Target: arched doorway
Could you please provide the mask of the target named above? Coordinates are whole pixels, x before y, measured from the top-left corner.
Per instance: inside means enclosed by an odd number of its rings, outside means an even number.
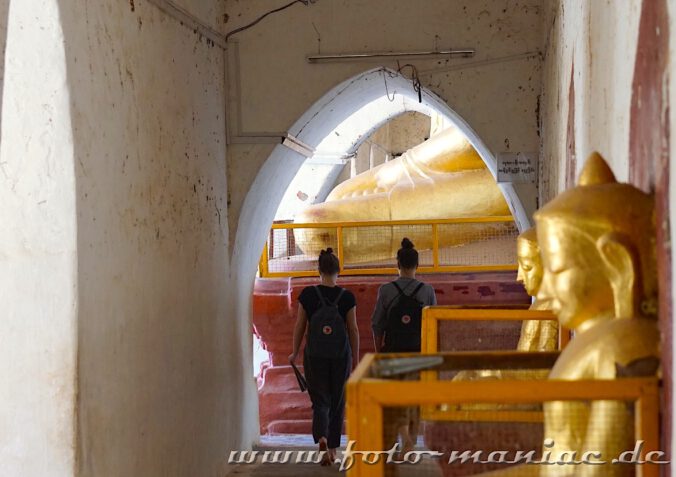
[[[407,111],[417,111],[430,116],[434,111],[463,132],[482,158],[493,175],[497,174],[497,159],[472,128],[440,98],[429,90],[422,88],[420,101],[409,80],[401,74],[386,68],[377,68],[358,75],[333,88],[304,113],[289,130],[289,134],[315,149],[330,133],[338,128],[349,118],[350,127],[346,127],[339,142],[342,148],[340,152],[348,154],[358,147],[362,140],[388,120]],[[239,219],[232,260],[233,269],[240,280],[240,297],[245,298],[250,292],[259,257],[279,203],[286,189],[305,159],[301,154],[280,144],[276,146],[258,173],[245,199]],[[505,183],[499,184],[520,231],[530,227],[530,220],[513,186]]]
[[[484,161],[495,178],[497,171],[497,162],[494,155],[474,130],[440,98],[428,90],[421,90],[421,102],[411,85],[410,80],[398,73],[385,68],[377,68],[358,75],[340,84],[327,93],[311,107],[289,128],[288,133],[313,149],[331,150],[335,154],[349,155],[355,151],[366,138],[381,126],[395,117],[409,111],[414,111],[430,116],[435,114],[448,123],[455,125],[467,138]],[[252,316],[252,297],[255,278],[260,256],[279,205],[288,187],[306,160],[305,156],[279,143],[273,150],[258,172],[245,198],[238,221],[231,261],[232,283],[235,288],[231,290],[236,316],[248,323]],[[499,184],[520,231],[531,227],[528,215],[512,184]],[[328,136],[340,131],[340,140],[328,141]],[[241,344],[244,349],[252,346],[250,342]],[[243,353],[253,355],[252,349]]]

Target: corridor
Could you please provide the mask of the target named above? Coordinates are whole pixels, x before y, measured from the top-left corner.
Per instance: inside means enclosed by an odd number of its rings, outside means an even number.
[[[465,449],[507,452],[547,448],[545,433],[581,432],[587,443],[614,450],[630,440],[647,442],[638,455],[658,454],[666,462],[639,467],[646,477],[673,475],[673,279],[672,240],[676,198],[672,181],[676,109],[669,104],[676,88],[675,0],[0,0],[0,324],[0,477],[187,477],[336,475],[339,465],[227,463],[233,452],[313,449],[311,403],[289,364],[301,291],[319,282],[318,255],[330,247],[339,262],[337,284],[355,295],[360,364],[346,386],[347,405],[343,440],[356,439],[358,449],[383,448],[401,414],[421,450],[444,453]],[[372,321],[380,288],[403,274],[399,254],[404,237],[415,243],[417,279],[428,284],[437,303],[414,317],[420,350],[392,358],[375,352],[380,336]],[[428,460],[416,465],[360,466],[349,477],[479,475],[500,466],[458,467]],[[616,399],[612,409],[588,425],[579,405],[550,411],[551,402],[602,402]],[[613,328],[576,342],[591,324]],[[603,365],[583,366],[589,356],[607,358]],[[408,325],[410,313],[395,318]]]

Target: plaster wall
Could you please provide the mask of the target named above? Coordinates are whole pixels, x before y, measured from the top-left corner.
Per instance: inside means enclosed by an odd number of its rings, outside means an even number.
[[[544,92],[542,111],[543,146],[540,176],[540,204],[548,201],[566,187],[567,164],[566,157],[570,155],[574,158],[574,171],[570,171],[576,178],[587,156],[594,151],[599,152],[608,160],[619,181],[627,181],[629,176],[629,138],[632,85],[639,25],[641,1],[604,2],[598,1],[586,2],[551,0],[546,3],[545,24],[546,44],[543,82]],[[569,114],[571,116],[573,137],[568,137]],[[571,101],[571,78],[573,82],[574,97]],[[566,147],[571,144],[575,145],[569,154]]]
[[[306,161],[294,177],[286,191],[275,214],[275,221],[293,220],[296,215],[314,203],[323,202],[332,189],[337,177],[343,169],[350,168],[339,162],[323,162],[320,158]],[[277,237],[286,237],[286,231],[278,230]],[[280,240],[275,237],[275,241]]]
[[[373,152],[377,154],[375,166],[384,163],[386,153],[390,154],[390,159],[394,156],[400,155],[415,146],[425,141],[430,135],[430,118],[422,113],[414,112],[410,112],[397,117],[388,122],[372,134],[366,143],[361,145],[358,151],[363,148],[368,150],[370,145],[376,146],[377,150]]]
[[[12,0],[6,22],[6,0],[0,6],[0,39],[7,26],[0,154],[0,296],[4,329],[0,336],[0,403],[0,475],[81,476],[215,476],[223,474],[229,450],[250,446],[257,432],[255,384],[251,367],[251,333],[247,322],[235,316],[235,283],[229,267],[225,118],[225,54],[146,1]],[[198,2],[198,12],[209,16],[205,23],[225,14],[217,2]]]
[[[122,2],[111,0],[88,3],[84,12],[80,1],[61,1],[73,111],[74,150],[77,178],[79,310],[79,470],[81,475],[220,476],[229,449],[250,445],[256,421],[245,423],[247,402],[256,397],[251,368],[251,340],[247,326],[232,313],[231,281],[229,276],[225,125],[224,53],[147,2]]]
[[[674,92],[676,73],[674,59],[674,13],[676,1],[628,0],[624,2],[580,2],[564,0],[552,1],[546,3],[545,29],[548,33],[544,71],[543,136],[543,157],[540,187],[540,202],[545,202],[570,185],[570,172],[577,176],[588,154],[595,150],[606,157],[619,181],[629,182],[655,193],[657,206],[657,251],[659,259],[658,274],[664,289],[660,291],[660,325],[662,333],[662,376],[664,387],[662,398],[662,441],[666,451],[674,455],[673,400],[673,320],[671,303],[676,289],[673,285],[674,262],[671,258],[671,239],[676,221],[676,199],[674,195],[674,126],[676,119],[669,98]],[[660,176],[668,163],[672,185]],[[665,466],[664,475],[673,475],[673,466]],[[671,273],[661,268],[665,262],[671,267]],[[664,50],[665,36],[668,40],[668,52]],[[637,50],[642,50],[645,56],[637,58]],[[632,151],[631,139],[637,141]],[[637,122],[632,125],[632,114]]]
[[[56,0],[22,0],[13,2],[8,10],[8,1],[0,2],[0,45],[5,61],[0,67],[0,78],[4,78],[0,147],[0,320],[2,326],[0,344],[0,476],[74,476],[75,462],[75,426],[78,289],[75,175],[72,134],[62,29]],[[38,44],[41,48],[26,48]]]
[[[420,3],[403,0],[321,0],[306,8],[299,4],[267,18],[249,30],[239,33],[230,40],[228,68],[231,101],[228,108],[232,116],[230,123],[245,133],[272,134],[285,131],[317,100],[338,83],[377,66],[397,68],[396,61],[359,62],[309,65],[305,56],[318,53],[430,50],[437,48],[477,48],[476,58],[470,59],[413,60],[423,85],[438,95],[474,129],[493,153],[508,151],[537,151],[539,147],[537,112],[540,89],[541,63],[538,53],[542,45],[541,12],[542,2],[514,0],[486,1],[426,1],[422,9]],[[235,233],[242,204],[258,171],[271,153],[273,146],[232,144],[228,151],[228,170],[232,208],[230,216],[231,240]],[[276,5],[264,0],[239,1],[227,0],[228,29],[245,25]],[[526,208],[534,209],[536,193],[533,187],[522,195],[532,199]],[[383,81],[383,94],[392,93]]]
[[[673,163],[673,159],[676,155],[676,136],[673,131],[673,126],[676,125],[676,108],[670,107],[668,113],[668,119],[672,129],[669,131],[670,135],[669,151],[668,152],[670,159],[669,182],[670,186],[669,193],[669,225],[667,229],[670,237],[676,237],[676,167]],[[669,28],[671,33],[669,39],[669,48],[668,52],[669,58],[676,58],[676,18],[676,1],[672,0],[667,2]],[[669,92],[676,92],[676,65],[670,61],[668,80],[668,86]],[[676,293],[676,283],[673,279],[676,275],[676,262],[672,255],[671,266],[671,274],[672,280],[671,294],[672,304]],[[672,432],[671,441],[671,457],[676,456],[676,439]],[[673,361],[672,368],[676,367],[676,354],[672,350]],[[676,384],[672,388],[671,396],[676,396]],[[673,468],[673,464],[671,474],[674,475]],[[673,415],[672,417],[672,430],[673,428]]]
[[[372,134],[357,150],[357,154],[364,158],[367,166],[365,170],[383,164],[386,160],[402,154],[411,148],[425,141],[430,135],[430,118],[422,113],[410,112],[395,118],[385,124]]]

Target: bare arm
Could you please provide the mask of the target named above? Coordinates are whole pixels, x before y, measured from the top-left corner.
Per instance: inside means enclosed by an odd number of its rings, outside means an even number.
[[[357,324],[356,315],[356,305],[348,312],[347,317],[347,324],[348,332],[352,354],[352,363],[353,369],[358,364],[359,358],[359,332]]]
[[[379,289],[375,308],[371,319],[375,351],[380,352],[383,345],[384,329],[384,325],[386,317],[386,311],[383,304],[383,299],[381,295],[381,289]]]
[[[297,319],[294,327],[293,338],[293,348],[292,353],[289,357],[289,362],[294,363],[297,358],[307,326],[307,314],[302,304],[299,304],[298,311]]]
[[[384,335],[379,335],[374,333],[373,337],[374,341],[374,345],[376,353],[377,353],[381,352],[383,345],[383,341]]]

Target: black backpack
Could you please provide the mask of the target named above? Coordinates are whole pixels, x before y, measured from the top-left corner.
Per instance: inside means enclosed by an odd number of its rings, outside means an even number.
[[[407,295],[396,282],[392,282],[399,294],[393,301],[388,309],[385,327],[385,340],[383,352],[420,352],[421,348],[421,332],[423,304],[414,297],[425,284],[421,282],[414,290],[411,295]]]
[[[339,312],[338,303],[346,289],[342,289],[335,301],[331,303],[326,301],[319,288],[316,286],[314,287],[320,300],[320,307],[309,317],[309,328],[307,340],[307,352],[309,356],[324,358],[339,358],[345,355],[348,345],[348,338],[345,321]]]

